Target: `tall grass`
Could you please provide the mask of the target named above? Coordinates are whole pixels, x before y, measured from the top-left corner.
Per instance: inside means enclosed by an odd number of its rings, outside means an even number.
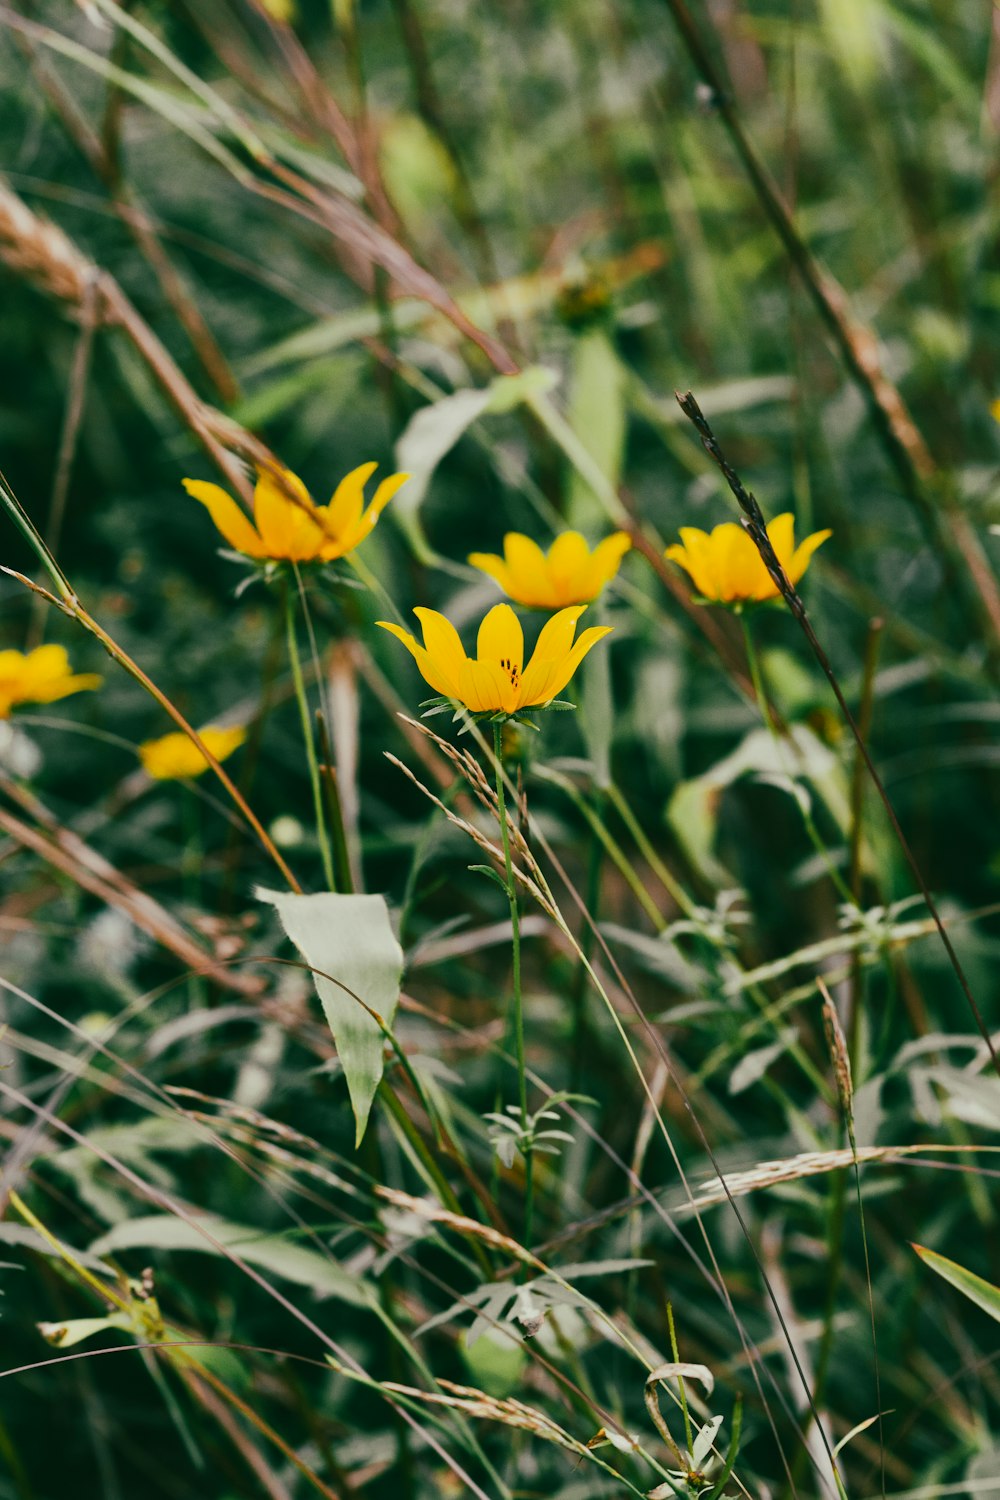
[[[997,943],[997,491],[996,52],[989,12],[929,0],[793,4],[618,0],[459,8],[431,0],[235,0],[222,6],[16,3],[0,11],[0,269],[6,378],[0,382],[0,647],[17,654],[58,642],[101,689],[54,700],[29,692],[0,723],[0,1052],[3,1330],[0,1497],[261,1496],[888,1496],[986,1495],[1000,1483],[996,1357]],[[498,589],[465,559],[522,531],[546,547],[565,529],[630,537],[622,567],[579,624],[612,625],[564,689],[576,712],[450,716],[378,620],[411,628],[414,605],[444,611],[471,646]],[[181,479],[217,481],[245,508],[263,472],[291,529],[316,522],[290,473],[323,505],[344,475],[370,460],[410,476],[370,536],[336,560],[251,562],[225,543]],[[779,595],[743,615],[703,599],[664,548],[743,514]],[[791,510],[799,536],[833,531],[800,582],[770,552],[766,523]],[[201,775],[151,779],[137,748],[176,729]],[[240,749],[213,757],[203,730],[244,727]],[[316,531],[316,551],[339,535],[336,504]],[[519,609],[531,649],[544,616]],[[13,680],[0,649],[0,713]]]

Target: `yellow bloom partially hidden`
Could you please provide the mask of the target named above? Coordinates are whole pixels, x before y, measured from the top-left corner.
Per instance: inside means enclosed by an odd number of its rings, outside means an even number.
[[[479,627],[476,659],[468,658],[455,627],[439,612],[421,607],[414,610],[422,625],[423,645],[399,625],[381,621],[377,623],[398,637],[412,654],[422,675],[434,691],[465,706],[469,711],[513,714],[522,709],[545,705],[564,689],[590,648],[610,631],[610,627],[590,627],[573,642],[577,623],[586,606],[577,605],[561,610],[544,625],[528,665],[523,666],[524,642],[521,624],[509,605],[499,604],[489,611]]]
[[[996,421],[1000,423],[1000,397],[991,402],[990,409],[991,414]]]
[[[524,606],[554,610],[575,604],[585,604],[593,601],[616,574],[631,543],[627,533],[619,531],[602,540],[591,552],[584,537],[578,531],[566,531],[556,538],[547,554],[528,536],[515,532],[507,533],[504,539],[504,556],[474,552],[467,558],[470,564],[493,578],[510,598]]]
[[[353,470],[341,481],[327,506],[316,505],[302,481],[289,470],[282,470],[280,479],[267,470],[259,470],[254,493],[254,524],[249,519],[238,503],[216,483],[187,479],[183,481],[188,493],[205,505],[222,537],[236,550],[253,559],[296,562],[331,561],[349,554],[369,535],[382,511],[406,480],[407,474],[394,474],[381,481],[369,506],[365,509],[364,486],[378,466],[372,461]]]
[[[680,528],[681,544],[666,548],[665,556],[686,569],[699,595],[708,601],[725,603],[760,602],[778,597],[779,591],[767,570],[754,543],[743,527],[735,523],[722,523],[708,533],[696,528]],[[815,551],[832,533],[828,529],[811,534],[796,547],[794,541],[794,515],[783,512],[767,525],[767,535],[790,583],[795,586],[804,574]]]
[[[73,674],[70,669],[68,654],[63,645],[42,645],[27,653],[11,649],[0,651],[0,719],[8,717],[15,706],[22,703],[48,704],[80,691],[96,689],[103,680],[98,674]]]
[[[160,738],[144,742],[137,749],[144,768],[151,777],[158,780],[194,778],[202,774],[209,768],[209,763],[199,749],[187,735],[181,732],[172,732]],[[246,740],[247,730],[241,726],[226,728],[209,726],[198,731],[201,739],[212,755],[220,762],[228,758]]]

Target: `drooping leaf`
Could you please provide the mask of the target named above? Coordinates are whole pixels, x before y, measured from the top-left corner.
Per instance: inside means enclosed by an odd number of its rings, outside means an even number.
[[[682,1362],[667,1362],[655,1368],[647,1377],[646,1383],[668,1379],[685,1378],[698,1380],[703,1386],[707,1395],[711,1396],[715,1383],[714,1376],[709,1368],[703,1364]]]
[[[366,1127],[371,1104],[383,1072],[385,1031],[391,1031],[398,1002],[403,954],[390,925],[388,909],[383,896],[324,893],[304,896],[260,890],[257,898],[274,905],[287,935],[313,971],[314,981],[343,1067],[356,1124],[356,1144],[360,1143]]]
[[[40,1334],[51,1346],[60,1349],[69,1348],[97,1334],[111,1329],[131,1331],[132,1326],[129,1320],[119,1313],[104,1317],[86,1317],[60,1321],[40,1322],[36,1325]]]
[[[396,460],[399,470],[411,476],[394,503],[392,511],[422,561],[434,562],[434,553],[425,536],[419,516],[431,479],[438,465],[480,416],[509,410],[521,401],[550,388],[556,378],[552,371],[538,367],[531,367],[516,375],[499,377],[484,388],[459,390],[419,410],[409,421],[396,446]]]

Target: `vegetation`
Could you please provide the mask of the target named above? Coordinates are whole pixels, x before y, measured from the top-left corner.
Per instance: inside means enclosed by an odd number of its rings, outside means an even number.
[[[13,0],[0,19],[0,283],[5,344],[0,399],[0,1033],[2,1314],[0,1500],[371,1497],[983,1497],[1000,1487],[997,1214],[998,683],[1000,675],[996,154],[1000,93],[990,9],[931,0],[555,0],[480,7],[421,0],[239,0],[209,5]]]

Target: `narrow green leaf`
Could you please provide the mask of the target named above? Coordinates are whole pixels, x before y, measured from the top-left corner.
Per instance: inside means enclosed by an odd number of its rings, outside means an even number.
[[[995,1320],[1000,1322],[1000,1289],[949,1259],[914,1242],[912,1247],[921,1259],[943,1279],[963,1294]]]
[[[502,876],[491,866],[484,864],[474,864],[467,867],[470,872],[481,873],[491,879],[507,894],[507,886]]]
[[[625,384],[623,368],[606,329],[598,326],[582,334],[575,341],[570,385],[568,419],[574,434],[612,490],[616,490],[620,481],[626,434]],[[598,530],[607,524],[607,513],[602,498],[596,494],[586,475],[575,466],[570,470],[567,514],[571,525],[585,531]]]

